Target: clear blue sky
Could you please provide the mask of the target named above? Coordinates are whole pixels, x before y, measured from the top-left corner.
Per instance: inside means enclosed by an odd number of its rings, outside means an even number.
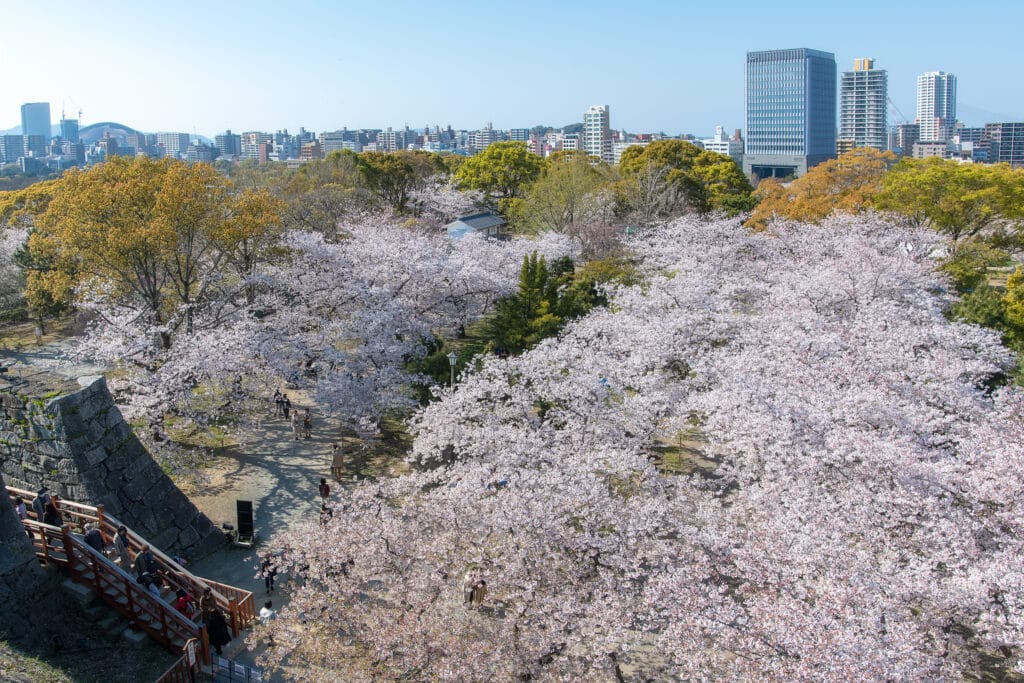
[[[977,4],[932,0],[912,9],[899,0],[690,2],[637,0],[628,3],[568,0],[524,1],[511,3],[312,0],[273,1],[185,0],[166,2],[4,0],[0,14],[5,28],[0,47],[0,130],[20,124],[20,103],[49,100],[55,122],[65,101],[69,114],[83,108],[83,124],[114,120],[147,131],[194,131],[209,136],[223,130],[325,129],[436,124],[473,129],[489,121],[499,128],[578,122],[589,104],[609,104],[612,127],[636,131],[712,133],[714,126],[743,127],[744,63],[746,50],[807,47],[834,52],[840,71],[852,69],[854,57],[873,57],[889,74],[890,95],[905,115],[914,118],[916,75],[940,69],[958,75],[960,118],[972,126],[994,120],[1024,120],[1024,53],[1021,49],[1024,1],[998,0]]]

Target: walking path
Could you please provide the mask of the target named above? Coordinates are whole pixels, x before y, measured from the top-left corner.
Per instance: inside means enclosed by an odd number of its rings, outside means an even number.
[[[203,471],[209,478],[208,483],[185,490],[192,502],[215,523],[229,522],[236,525],[235,500],[253,501],[255,526],[258,541],[256,549],[227,548],[190,565],[189,569],[216,581],[230,584],[254,592],[257,610],[269,597],[277,610],[288,602],[280,589],[267,596],[262,578],[257,578],[259,555],[278,549],[269,543],[272,536],[286,532],[297,521],[318,517],[320,501],[317,488],[320,478],[327,478],[333,491],[340,485],[330,478],[331,445],[338,440],[341,425],[337,419],[324,417],[306,395],[298,391],[287,391],[294,411],[310,408],[313,415],[312,439],[295,441],[289,421],[273,415],[274,404],[268,397],[267,410],[262,423],[243,432],[239,445],[225,449]],[[226,655],[242,663],[252,665],[256,652],[247,650],[237,638],[226,650]]]

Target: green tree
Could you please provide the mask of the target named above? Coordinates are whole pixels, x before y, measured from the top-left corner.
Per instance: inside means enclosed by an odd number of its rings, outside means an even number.
[[[904,158],[882,177],[882,190],[875,198],[875,207],[905,216],[918,225],[926,225],[950,238],[955,252],[961,241],[1008,223],[1015,224],[1014,231],[1019,234],[1019,221],[1024,215],[1024,170],[1011,168],[1007,165],[962,164],[937,158],[916,160]]]
[[[544,165],[544,159],[528,151],[525,143],[513,141],[495,143],[463,162],[454,175],[462,188],[480,190],[492,198],[506,199],[519,198],[525,194],[527,187],[537,179]]]
[[[405,211],[411,191],[421,186],[428,177],[446,171],[444,163],[438,155],[420,151],[401,151],[392,153],[378,152],[364,152],[358,156],[358,167],[369,190],[398,212]]]
[[[717,210],[735,214],[753,207],[752,187],[740,169],[730,157],[701,149],[691,143],[681,140],[657,140],[644,147],[638,146],[629,147],[623,152],[619,166],[623,179],[619,192],[620,198],[629,211],[646,215],[670,215],[688,207],[702,214]],[[646,203],[657,201],[658,205],[655,211],[649,206],[639,206],[631,202],[629,198],[643,198]],[[652,193],[651,188],[657,188],[658,193]]]
[[[525,232],[534,234],[547,230],[571,234],[577,226],[598,220],[602,208],[597,195],[598,190],[608,181],[608,169],[593,165],[582,153],[558,159],[552,159],[528,191],[520,213],[518,227]]]

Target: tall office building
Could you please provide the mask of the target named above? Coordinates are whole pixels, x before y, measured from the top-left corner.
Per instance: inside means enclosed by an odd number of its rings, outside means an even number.
[[[919,75],[917,83],[917,117],[916,122],[920,128],[920,141],[925,142],[944,142],[950,140],[954,134],[956,121],[956,76],[939,71],[935,71]]]
[[[51,132],[50,105],[46,102],[41,102],[37,103],[26,103],[21,106],[21,132],[23,136],[40,136],[47,142],[51,139]]]
[[[887,71],[874,68],[874,60],[868,57],[854,60],[854,71],[842,72],[840,84],[840,116],[838,145],[842,147],[846,144],[853,148],[865,147],[885,151],[887,143]]]
[[[746,64],[746,141],[743,166],[745,172],[757,178],[797,176],[804,174],[808,169],[836,155],[836,62],[833,54],[804,48],[790,49],[748,52]]]
[[[607,163],[613,163],[614,159],[611,133],[610,128],[610,109],[608,105],[592,105],[583,115],[583,128],[581,141],[583,150],[590,156],[594,156]]]
[[[17,163],[17,160],[24,155],[24,138],[20,135],[2,135],[0,138],[0,159],[6,164],[10,164]]]
[[[60,121],[60,136],[64,142],[76,143],[80,142],[79,123],[78,119],[70,119],[62,118]]]
[[[990,142],[990,161],[1010,164],[1015,167],[1024,167],[1024,123],[994,123],[986,124],[984,131],[984,137]]]

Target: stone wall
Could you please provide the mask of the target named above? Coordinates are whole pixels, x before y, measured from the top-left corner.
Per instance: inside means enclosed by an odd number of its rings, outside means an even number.
[[[0,495],[4,496],[0,504],[0,607],[0,639],[20,640],[33,637],[42,628],[52,626],[52,615],[45,610],[36,609],[40,597],[50,594],[57,589],[59,575],[54,572],[47,572],[40,566],[30,541],[9,500],[4,478],[0,475]]]
[[[208,554],[223,543],[223,533],[190,502],[151,456],[122,417],[102,376],[82,377],[77,383],[49,374],[28,372],[0,379],[0,472],[11,485],[34,491],[44,485],[65,498],[93,505],[103,504],[106,510],[165,552],[179,554],[192,559]]]

